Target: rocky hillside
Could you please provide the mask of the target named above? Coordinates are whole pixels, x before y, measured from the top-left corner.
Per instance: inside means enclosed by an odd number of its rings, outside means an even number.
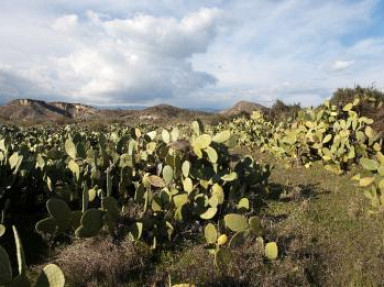
[[[112,121],[117,120],[131,122],[135,122],[139,121],[150,122],[185,121],[190,121],[198,118],[208,121],[232,117],[242,113],[250,113],[255,110],[266,110],[268,109],[256,103],[243,101],[239,102],[231,108],[217,113],[212,113],[200,111],[184,109],[165,104],[162,104],[138,110],[126,109],[99,109],[86,105],[77,103],[55,102],[47,102],[38,100],[24,99],[18,99],[10,102],[3,106],[0,106],[0,119],[8,121],[20,121],[37,122],[71,120],[78,121],[89,120]]]
[[[99,111],[99,110],[93,107],[87,105],[76,103],[54,102],[49,103],[49,104],[59,109],[66,111],[66,113],[69,113],[70,117],[76,119],[82,118],[86,116],[92,116],[96,115]]]
[[[0,105],[0,118],[6,120],[37,121],[56,120],[65,118],[70,119],[81,119],[86,117],[95,115],[98,111],[97,109],[81,104],[73,104],[58,102],[53,102],[51,103],[43,101],[27,99],[21,99],[17,100],[14,100],[1,107]]]
[[[73,120],[104,120],[151,121],[186,120],[192,120],[198,118],[205,118],[214,115],[205,112],[193,111],[163,104],[147,108],[142,110],[104,109],[97,109],[88,105],[60,102],[46,102],[37,100],[25,99],[14,100],[0,107],[0,119],[15,121],[42,121]]]

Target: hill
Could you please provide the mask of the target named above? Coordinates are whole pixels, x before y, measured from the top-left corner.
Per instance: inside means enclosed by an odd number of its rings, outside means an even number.
[[[4,120],[37,122],[67,120],[101,120],[146,121],[178,120],[179,121],[213,117],[213,113],[210,113],[179,108],[170,105],[162,104],[142,109],[99,109],[86,105],[77,103],[55,102],[47,102],[38,100],[26,99],[18,99],[10,102],[3,106],[0,106],[0,118]]]
[[[222,111],[218,113],[223,116],[230,117],[238,115],[244,113],[249,114],[256,110],[264,111],[268,110],[267,108],[259,104],[253,102],[245,101],[239,101],[232,107]]]
[[[53,120],[53,121],[65,118],[70,119],[81,119],[90,115],[94,115],[97,113],[97,109],[81,104],[74,104],[59,102],[47,102],[38,100],[24,99],[18,99],[10,102],[5,105],[0,107],[0,117],[5,120],[28,121],[40,121]]]
[[[194,118],[211,115],[210,114],[210,113],[199,111],[193,111],[176,107],[169,105],[165,104],[161,104],[151,107],[147,108],[138,112],[140,119],[151,119],[149,120],[165,119]]]

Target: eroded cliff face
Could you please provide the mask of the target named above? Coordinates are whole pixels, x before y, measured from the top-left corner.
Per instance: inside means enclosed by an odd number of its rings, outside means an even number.
[[[98,111],[98,109],[96,109],[90,106],[82,104],[76,103],[55,102],[54,102],[49,103],[49,104],[69,113],[71,117],[75,119],[79,117],[81,117],[87,114],[88,115],[95,115]]]
[[[65,118],[72,119],[80,119],[94,115],[99,111],[92,107],[85,105],[60,102],[53,102],[51,103],[43,101],[30,99],[19,99],[11,101],[4,106],[0,106],[0,117],[4,119],[11,120],[21,120],[25,121],[30,120],[38,120],[42,121],[47,120],[53,120]]]

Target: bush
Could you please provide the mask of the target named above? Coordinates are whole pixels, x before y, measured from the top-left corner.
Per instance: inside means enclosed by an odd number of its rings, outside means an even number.
[[[297,114],[301,109],[301,108],[300,104],[294,103],[296,104],[287,104],[280,100],[277,100],[272,107],[269,112],[269,116],[273,119],[279,120],[286,119],[290,117],[292,118],[296,118]]]
[[[354,101],[354,99],[358,98],[360,99],[360,103],[355,109],[361,116],[365,116],[374,119],[375,121],[378,119],[377,115],[382,104],[384,100],[384,93],[380,91],[373,87],[365,88],[360,87],[359,85],[354,88],[339,88],[333,95],[330,101],[331,103],[342,107],[349,103]]]

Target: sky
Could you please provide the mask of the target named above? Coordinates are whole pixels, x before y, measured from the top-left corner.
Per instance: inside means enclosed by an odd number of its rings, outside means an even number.
[[[240,100],[253,101],[270,107],[277,98],[289,103],[300,103],[304,106],[315,105],[330,97],[337,88],[360,86],[372,86],[384,91],[384,0],[196,0],[192,1],[172,0],[82,0],[0,0],[0,103],[19,98],[28,98],[52,101],[80,102],[86,104],[107,106],[130,105],[150,105],[165,103],[188,108],[225,108]]]

